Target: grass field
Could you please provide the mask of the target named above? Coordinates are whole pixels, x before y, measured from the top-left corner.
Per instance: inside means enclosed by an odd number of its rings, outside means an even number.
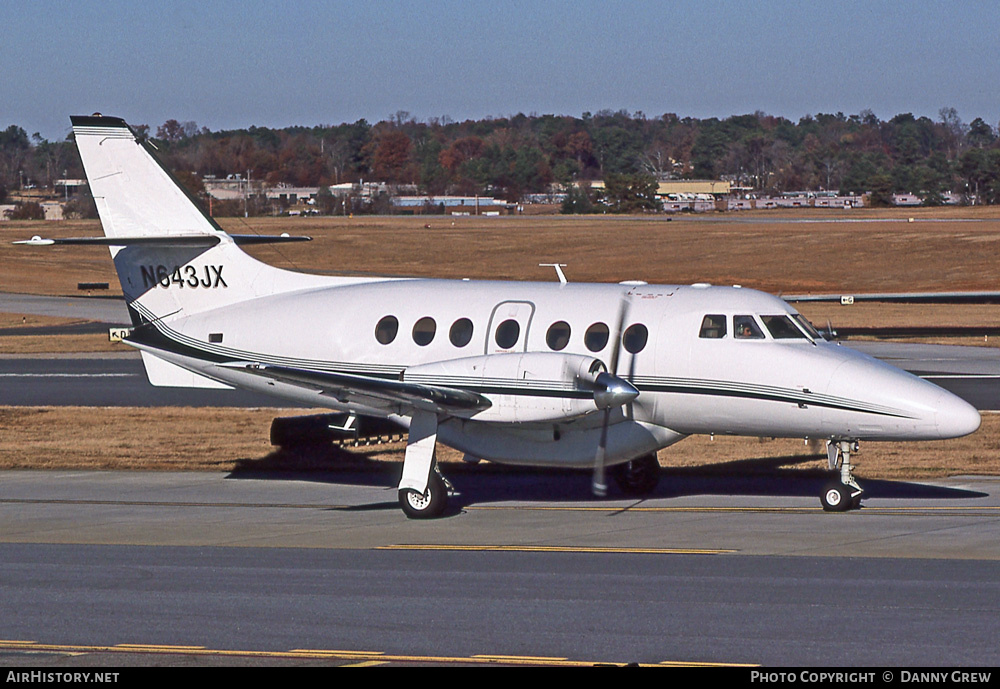
[[[308,471],[331,468],[331,463],[358,467],[366,462],[401,461],[404,443],[288,454],[268,444],[268,428],[274,416],[301,414],[301,409],[19,407],[0,407],[0,469],[200,470],[215,471],[259,470],[264,471]],[[916,443],[862,443],[862,452],[856,458],[859,476],[870,478],[925,478],[964,474],[1000,474],[1000,415],[986,415],[981,429],[974,435],[954,440]],[[766,471],[778,469],[816,470],[827,466],[823,447],[806,445],[802,439],[785,439],[694,436],[660,452],[659,459],[662,466],[683,468],[704,467],[735,472]],[[461,462],[461,454],[444,446],[438,450],[441,462]]]
[[[223,219],[220,224],[233,233],[310,234],[313,243],[254,247],[253,253],[268,263],[306,272],[405,275],[477,279],[555,280],[554,271],[537,263],[566,263],[569,280],[613,282],[632,278],[661,283],[709,282],[759,288],[775,293],[969,290],[1000,289],[1000,208],[952,208],[869,211],[798,210],[698,216],[576,217],[402,217]],[[318,462],[274,454],[266,439],[269,422],[280,410],[0,408],[0,467],[206,469],[227,471],[240,466],[308,468]],[[106,248],[15,248],[9,242],[33,236],[84,236],[101,234],[96,221],[0,222],[0,291],[74,295],[78,282],[117,282]],[[937,443],[866,444],[859,459],[859,476],[890,478],[999,473],[1000,417],[986,415],[983,429],[967,438]],[[911,325],[1000,325],[999,306],[832,305],[803,305],[801,311],[820,326]],[[790,465],[818,468],[826,459],[801,462],[809,450],[802,441],[715,437],[689,439],[660,453],[662,465],[691,466],[785,457]],[[0,353],[122,350],[102,335],[18,336],[0,338]],[[401,459],[401,446],[354,450],[352,456],[370,459]],[[18,314],[0,314],[0,328],[54,323]],[[456,452],[444,451],[444,461],[459,459]],[[141,441],[127,429],[141,428]]]
[[[310,272],[407,275],[447,278],[553,280],[552,268],[538,268],[538,263],[567,263],[566,274],[571,281],[615,282],[632,279],[669,284],[701,282],[742,285],[776,293],[956,290],[997,288],[1000,279],[1000,207],[868,211],[798,210],[722,214],[665,216],[396,217],[220,219],[224,228],[236,234],[306,234],[315,238],[310,243],[253,246],[250,251],[270,264]],[[0,222],[0,291],[46,294],[76,294],[78,282],[116,282],[106,249],[73,247],[34,248],[11,246],[11,241],[37,235],[58,237],[100,235],[98,221]]]

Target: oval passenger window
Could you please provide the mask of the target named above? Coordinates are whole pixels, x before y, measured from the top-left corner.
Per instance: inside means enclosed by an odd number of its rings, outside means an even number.
[[[634,354],[643,350],[647,344],[648,338],[648,330],[644,325],[636,323],[626,329],[623,338],[623,346],[629,352]]]
[[[375,331],[376,340],[381,344],[386,345],[393,342],[398,332],[398,321],[396,317],[390,315],[382,318],[376,326]]]
[[[433,340],[436,332],[436,324],[433,318],[429,317],[424,317],[417,321],[413,328],[412,334],[414,342],[420,346],[426,346]]]
[[[585,334],[584,340],[586,348],[594,353],[603,350],[608,343],[609,335],[609,330],[606,324],[598,322],[591,325],[587,330]]]
[[[520,327],[519,323],[515,320],[509,319],[500,324],[497,328],[495,336],[496,344],[503,349],[510,349],[514,347],[519,337]]]
[[[546,342],[549,348],[555,351],[561,351],[567,346],[570,338],[571,332],[570,326],[564,320],[551,324],[546,335]]]
[[[450,330],[449,337],[452,344],[457,347],[464,347],[471,341],[474,328],[471,320],[467,318],[461,318],[454,322]]]

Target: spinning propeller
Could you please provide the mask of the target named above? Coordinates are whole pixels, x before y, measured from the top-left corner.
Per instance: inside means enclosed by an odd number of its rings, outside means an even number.
[[[623,328],[627,315],[629,305],[627,293],[622,298],[612,344],[610,372],[601,373],[596,377],[594,399],[597,406],[604,409],[604,416],[599,444],[595,455],[594,472],[592,482],[592,492],[600,498],[607,495],[607,485],[605,479],[605,468],[607,449],[608,432],[612,410],[625,405],[629,419],[633,415],[632,402],[639,396],[639,391],[632,385],[636,355],[632,355],[629,370],[628,379],[623,379],[617,375],[620,352],[623,346]]]

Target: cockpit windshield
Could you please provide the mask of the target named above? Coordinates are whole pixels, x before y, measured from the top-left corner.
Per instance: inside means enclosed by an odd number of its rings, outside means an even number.
[[[765,330],[760,327],[761,322],[773,340],[786,340],[791,339],[806,340],[814,344],[824,338],[805,317],[797,313],[788,314],[770,315],[742,314],[730,316],[722,314],[710,314],[703,317],[699,334],[701,339],[721,339],[726,337],[729,332],[727,326],[731,321],[733,338],[737,340],[766,340]]]
[[[768,331],[774,339],[808,339],[801,329],[799,329],[787,315],[772,315],[760,317]]]
[[[809,337],[815,340],[823,339],[823,337],[816,329],[811,322],[800,313],[796,313],[793,317],[798,324],[803,328]]]

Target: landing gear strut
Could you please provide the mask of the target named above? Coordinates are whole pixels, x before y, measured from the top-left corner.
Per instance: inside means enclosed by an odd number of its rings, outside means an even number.
[[[828,483],[824,488],[820,498],[824,511],[846,511],[860,507],[863,491],[852,475],[851,452],[857,453],[859,446],[857,441],[841,440],[828,440],[827,444],[828,464],[831,471],[840,471],[840,480]]]

